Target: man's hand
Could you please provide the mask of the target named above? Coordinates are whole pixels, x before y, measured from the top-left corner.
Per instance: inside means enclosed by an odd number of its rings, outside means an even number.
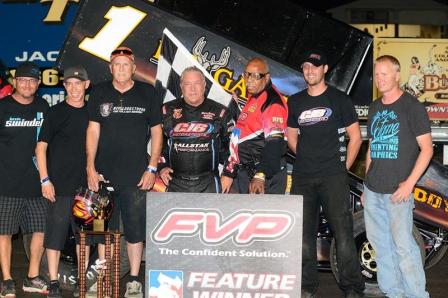
[[[142,190],[150,190],[153,188],[155,181],[155,174],[147,171],[145,171],[137,185]]]
[[[361,195],[360,199],[361,203],[362,206],[365,207],[365,196],[364,191]]]
[[[400,183],[398,188],[397,189],[392,195],[391,199],[393,203],[399,203],[408,201],[413,190],[414,186],[413,184],[408,182],[409,181],[405,181],[401,183]]]
[[[233,182],[233,178],[222,175],[220,179],[221,180],[222,192],[223,193],[229,193],[230,190]]]
[[[252,194],[264,194],[265,189],[264,188],[265,181],[266,180],[255,177],[251,180],[249,187],[249,193]]]
[[[99,181],[102,181],[102,178],[98,173],[95,168],[88,168],[87,171],[87,176],[88,188],[93,191],[96,192],[99,190]]]
[[[55,192],[54,185],[50,182],[52,181],[47,181],[47,182],[41,185],[42,193],[43,197],[44,197],[51,202],[53,202],[54,203],[56,201],[55,196]]]
[[[169,167],[164,167],[166,168],[161,169],[159,173],[160,178],[161,178],[165,185],[169,186],[169,183],[172,179],[171,173],[173,173],[173,169]]]

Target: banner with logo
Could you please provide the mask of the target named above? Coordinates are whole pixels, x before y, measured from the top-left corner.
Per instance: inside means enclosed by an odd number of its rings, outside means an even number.
[[[444,39],[427,39],[379,38],[375,40],[375,58],[386,54],[394,56],[400,61],[401,67],[401,85],[403,89],[415,96],[424,104],[431,120],[448,120],[448,40]],[[374,86],[374,99],[379,96],[376,88]]]
[[[286,298],[299,297],[301,285],[302,202],[301,196],[267,195],[260,196],[228,194],[149,193],[147,200],[146,278],[146,297],[155,298],[171,297],[208,298],[216,297],[237,298],[241,297],[260,298]]]
[[[255,57],[263,57],[268,61],[272,81],[282,93],[289,96],[305,88],[306,84],[298,69],[304,49],[319,45],[327,50],[332,65],[326,79],[329,83],[343,91],[349,93],[352,88],[360,67],[363,63],[368,49],[371,43],[371,37],[360,31],[316,14],[307,14],[304,9],[298,10],[296,18],[301,18],[308,27],[298,28],[292,33],[290,42],[285,42],[289,48],[284,50],[285,56],[282,61],[272,59],[261,54],[259,48],[251,48],[250,44],[244,46],[225,36],[225,31],[210,30],[163,10],[147,1],[135,0],[112,0],[102,1],[84,0],[80,6],[78,13],[61,52],[61,56],[57,63],[59,67],[76,64],[83,64],[87,69],[94,83],[112,78],[108,66],[110,53],[118,46],[125,45],[133,49],[136,59],[137,70],[135,74],[136,79],[154,84],[158,60],[160,53],[160,40],[166,27],[179,41],[227,92],[237,94],[244,103],[247,94],[242,75],[248,60]],[[312,30],[322,30],[322,26],[335,30],[317,39]],[[244,11],[234,11],[231,17],[235,18],[236,13],[244,18]],[[230,20],[229,16],[224,16],[224,20]],[[302,23],[297,19],[296,24]]]
[[[0,59],[13,75],[17,66],[24,61],[31,61],[38,65],[41,69],[41,83],[38,93],[52,105],[64,100],[65,94],[62,84],[62,77],[54,67],[59,54],[59,50],[63,44],[66,35],[79,6],[78,1],[29,1],[5,0],[0,2],[0,23],[2,30],[0,37]]]

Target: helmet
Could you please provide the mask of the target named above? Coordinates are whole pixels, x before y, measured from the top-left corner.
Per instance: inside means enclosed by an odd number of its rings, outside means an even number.
[[[108,185],[101,183],[99,191],[97,192],[84,188],[80,188],[75,196],[72,208],[72,212],[76,224],[83,230],[93,230],[93,223],[94,219],[104,219],[107,223],[112,214],[113,209],[112,196],[113,188]]]

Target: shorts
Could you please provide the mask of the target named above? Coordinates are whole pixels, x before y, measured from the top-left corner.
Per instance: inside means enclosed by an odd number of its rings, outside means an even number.
[[[0,235],[13,235],[18,233],[20,228],[23,234],[38,232],[45,232],[45,224],[48,205],[48,201],[42,197],[20,198],[4,196],[0,196]]]
[[[113,195],[114,201],[114,207],[112,217],[109,224],[109,231],[120,231],[120,217],[123,224],[123,231],[126,241],[130,243],[138,243],[144,241],[146,237],[146,198],[147,192],[139,189],[135,186],[114,186],[114,191]]]
[[[56,203],[49,202],[48,210],[46,220],[46,228],[44,240],[44,247],[55,250],[60,251],[64,249],[69,233],[69,229],[72,229],[76,240],[76,244],[79,244],[79,227],[75,224],[72,213],[72,207],[74,196],[62,196],[60,197],[56,197]],[[93,236],[89,235],[87,238],[87,245],[92,245],[98,243],[104,243],[104,237],[100,236]]]

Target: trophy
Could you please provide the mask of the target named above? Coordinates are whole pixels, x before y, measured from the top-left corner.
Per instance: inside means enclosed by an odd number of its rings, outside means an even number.
[[[113,209],[112,196],[113,188],[105,183],[100,183],[100,188],[98,192],[95,192],[84,188],[80,188],[75,196],[74,203],[72,207],[72,212],[76,223],[77,223],[81,230],[88,230],[98,232],[103,232],[107,230],[107,224],[112,214]]]

